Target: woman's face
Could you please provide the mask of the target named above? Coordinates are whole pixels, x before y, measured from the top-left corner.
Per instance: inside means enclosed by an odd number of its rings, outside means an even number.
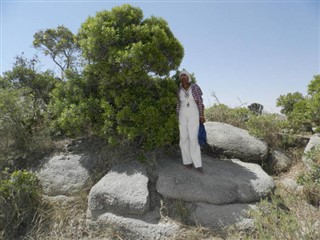
[[[189,83],[188,80],[188,76],[185,74],[181,74],[180,79],[181,84],[188,84]]]

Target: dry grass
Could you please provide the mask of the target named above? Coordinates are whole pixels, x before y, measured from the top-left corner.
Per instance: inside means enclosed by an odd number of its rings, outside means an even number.
[[[36,239],[50,240],[63,239],[123,239],[120,232],[114,229],[110,228],[105,229],[101,230],[96,229],[94,230],[87,227],[86,222],[87,196],[88,192],[84,192],[77,196],[73,197],[68,201],[57,201],[53,202],[49,201],[48,209],[47,212],[42,213],[42,218],[25,239],[35,240]]]

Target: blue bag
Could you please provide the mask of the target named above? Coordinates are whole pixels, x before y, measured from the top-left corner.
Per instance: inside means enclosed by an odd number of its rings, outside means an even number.
[[[207,136],[204,124],[202,123],[200,123],[199,127],[198,138],[200,147],[201,146],[205,146],[207,142]]]

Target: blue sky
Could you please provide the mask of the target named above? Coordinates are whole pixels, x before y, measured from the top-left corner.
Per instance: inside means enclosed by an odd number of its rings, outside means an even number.
[[[180,66],[195,74],[199,85],[202,89],[204,101],[207,107],[215,103],[215,99],[210,95],[214,91],[220,102],[231,107],[245,106],[255,102],[261,103],[267,112],[280,112],[276,105],[276,99],[281,95],[298,91],[306,95],[307,86],[314,76],[320,73],[320,1],[266,1],[262,0],[258,1],[163,1],[67,1],[29,1],[25,0],[15,1],[1,0],[1,24],[0,73],[11,70],[15,57],[23,52],[26,57],[30,58],[38,52],[32,47],[33,35],[38,31],[63,25],[70,29],[73,33],[77,33],[82,23],[90,16],[95,16],[96,12],[104,10],[127,3],[142,9],[145,18],[152,15],[164,18],[168,23],[171,30],[184,47],[185,54]],[[44,69],[53,68],[50,59],[38,53]]]

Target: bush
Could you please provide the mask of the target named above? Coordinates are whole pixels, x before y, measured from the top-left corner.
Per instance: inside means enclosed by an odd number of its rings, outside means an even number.
[[[275,114],[263,114],[265,115],[255,116],[251,116],[247,122],[246,121],[246,126],[250,134],[264,141],[271,147],[276,147],[280,145],[281,144],[280,140],[279,133],[281,129],[281,125],[282,121],[278,119],[277,115]]]
[[[29,149],[30,139],[31,138],[30,129],[31,122],[33,115],[33,108],[32,99],[27,95],[28,89],[0,89],[0,133],[2,137],[1,146],[1,151],[5,151],[11,147],[20,151],[25,151]]]
[[[85,93],[84,89],[88,89],[90,87],[82,87],[83,81],[80,79],[72,77],[65,83],[60,83],[57,88],[53,91],[52,100],[48,107],[51,127],[53,132],[73,137],[88,134],[94,134],[106,139],[111,143],[117,143],[122,140],[134,142],[141,146],[149,148],[160,147],[172,144],[177,141],[178,135],[178,125],[175,111],[176,105],[176,91],[177,87],[175,83],[172,79],[156,79],[148,78],[144,80],[136,81],[134,86],[127,82],[119,82],[122,86],[121,88],[113,86],[97,95]]]
[[[317,148],[312,150],[307,153],[305,153],[309,156],[307,157],[313,160],[313,163],[310,171],[306,173],[302,173],[302,174],[298,176],[297,182],[305,187],[303,191],[305,195],[308,202],[313,205],[317,207],[320,207],[320,148]]]
[[[4,171],[1,173],[0,184],[0,232],[2,232],[1,237],[5,239],[16,239],[20,234],[24,235],[25,231],[35,223],[35,220],[38,213],[37,211],[41,202],[41,189],[37,177],[33,174],[27,171],[16,171],[10,174]]]
[[[223,122],[240,128],[246,129],[246,125],[245,123],[249,118],[252,114],[250,110],[246,108],[235,108],[233,109],[223,104],[219,104],[211,107],[205,110],[205,116],[207,121]]]
[[[254,218],[255,229],[254,233],[248,234],[246,239],[263,239],[267,240],[280,239],[296,240],[301,239],[319,239],[320,233],[317,226],[317,222],[319,218],[319,213],[309,206],[304,206],[301,202],[301,198],[290,195],[283,196],[277,195],[272,195],[270,200],[265,199],[261,201],[256,209],[251,211],[250,215]]]

